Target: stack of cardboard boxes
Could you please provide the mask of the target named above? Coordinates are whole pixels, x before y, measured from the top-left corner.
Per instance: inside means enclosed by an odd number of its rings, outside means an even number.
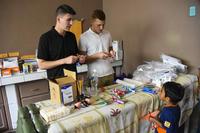
[[[19,74],[20,72],[25,73],[31,73],[35,71],[37,71],[38,67],[35,55],[25,55],[20,57],[19,54],[19,52],[10,52],[8,53],[4,53],[0,54],[0,76],[6,77]]]
[[[0,62],[1,76],[5,77],[17,74],[21,73],[20,72],[20,71],[18,63],[19,52],[8,52],[10,53],[6,53],[0,54]]]

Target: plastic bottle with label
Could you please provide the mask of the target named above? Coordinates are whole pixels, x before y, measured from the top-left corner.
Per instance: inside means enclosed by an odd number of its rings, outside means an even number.
[[[90,79],[90,84],[91,86],[90,91],[90,95],[93,96],[97,96],[98,92],[98,74],[95,68],[92,72]]]

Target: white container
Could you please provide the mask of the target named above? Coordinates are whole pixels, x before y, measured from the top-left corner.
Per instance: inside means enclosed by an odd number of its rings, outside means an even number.
[[[120,42],[115,40],[115,41],[112,42],[112,47],[114,52],[115,51],[116,54],[115,59],[116,60],[122,60],[123,56],[123,52],[122,45]]]

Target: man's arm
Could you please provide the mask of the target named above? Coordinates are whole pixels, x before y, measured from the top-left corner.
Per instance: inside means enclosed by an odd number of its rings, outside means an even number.
[[[79,57],[75,56],[71,55],[73,56],[69,56],[65,58],[54,61],[48,61],[41,59],[37,59],[38,64],[39,68],[43,70],[48,69],[49,69],[65,64],[72,64],[77,63],[75,62],[79,59],[77,58]]]

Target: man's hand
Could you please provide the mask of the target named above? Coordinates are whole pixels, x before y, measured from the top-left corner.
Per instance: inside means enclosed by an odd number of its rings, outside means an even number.
[[[78,55],[79,61],[80,65],[81,64],[85,63],[86,57],[85,55]]]
[[[63,64],[73,64],[77,62],[78,58],[79,57],[75,56],[71,55],[72,56],[69,56],[65,58],[62,59]]]
[[[110,50],[110,57],[114,58],[116,56],[116,52],[112,50]]]
[[[109,53],[107,52],[100,52],[96,54],[99,59],[107,59],[109,57]]]

